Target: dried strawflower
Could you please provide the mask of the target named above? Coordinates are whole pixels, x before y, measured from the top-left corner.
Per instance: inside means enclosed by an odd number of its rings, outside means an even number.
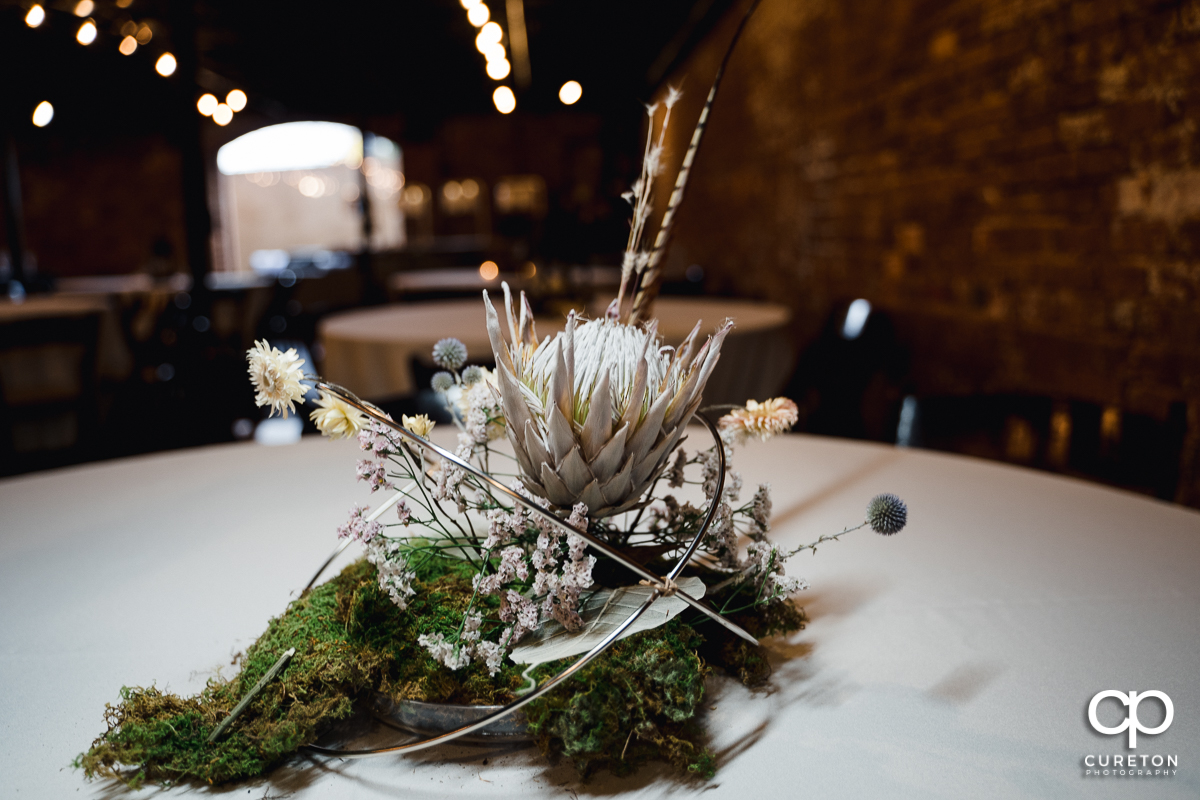
[[[456,338],[445,338],[440,340],[434,345],[432,355],[436,365],[448,370],[457,370],[466,362],[468,354],[465,344]]]
[[[273,413],[278,412],[286,419],[289,412],[295,413],[294,403],[302,402],[307,389],[300,383],[303,376],[302,367],[305,362],[300,358],[293,347],[284,352],[269,346],[265,340],[260,340],[247,352],[248,370],[252,383],[257,392],[255,400],[258,407],[270,405]]]
[[[328,392],[322,391],[316,403],[317,408],[310,413],[310,418],[321,433],[332,439],[348,438],[358,435],[366,423],[366,418],[360,411]]]
[[[907,506],[897,495],[886,493],[877,495],[869,501],[867,508],[866,521],[874,532],[884,535],[893,535],[905,527],[907,520]]]
[[[722,342],[732,326],[728,322],[702,346],[697,342],[699,323],[678,349],[661,348],[655,321],[643,328],[604,318],[579,322],[572,313],[562,334],[538,341],[530,307],[522,294],[519,318],[513,312],[511,295],[504,284],[508,326],[506,337],[497,314],[485,292],[485,308],[508,435],[515,451],[524,484],[533,493],[564,509],[580,502],[588,505],[594,520],[632,508],[663,470],[701,400],[701,393],[719,357]]]
[[[441,393],[445,393],[455,386],[455,381],[454,377],[450,372],[444,371],[439,371],[432,376],[431,385],[434,391]]]
[[[775,435],[789,430],[798,420],[798,408],[792,400],[785,398],[773,398],[760,403],[754,400],[749,400],[744,408],[735,409],[721,418],[717,424],[724,438],[732,443],[743,443],[750,438],[756,438],[765,441]]]
[[[436,423],[424,414],[414,416],[402,415],[401,423],[403,427],[412,433],[423,438],[427,438],[433,429]]]

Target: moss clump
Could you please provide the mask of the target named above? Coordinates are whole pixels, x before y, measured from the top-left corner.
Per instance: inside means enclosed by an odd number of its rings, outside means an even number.
[[[470,704],[506,703],[525,682],[518,667],[507,661],[495,677],[476,664],[453,673],[434,661],[416,642],[420,634],[455,627],[472,594],[468,572],[431,559],[417,572],[416,595],[403,612],[378,587],[375,568],[362,560],[292,604],[245,653],[240,674],[231,680],[213,679],[196,697],[183,698],[151,688],[122,688],[120,704],[106,709],[107,729],[75,763],[89,777],[116,777],[132,785],[189,781],[216,784],[260,775],[317,737],[329,724],[352,715],[355,701],[379,691],[394,698]],[[690,774],[710,778],[716,763],[703,745],[695,714],[703,698],[707,666],[698,651],[750,682],[758,676],[755,647],[739,651],[720,634],[708,642],[679,618],[665,625],[618,642],[557,690],[527,706],[526,715],[544,753],[566,755],[584,775],[603,765],[622,775],[649,759],[665,759]],[[207,737],[253,685],[292,646],[297,652],[285,669],[261,691],[220,741],[208,745]],[[738,621],[755,634],[766,635],[800,627],[798,613],[789,603],[740,614]],[[567,662],[542,665],[533,672],[541,679],[557,673]]]

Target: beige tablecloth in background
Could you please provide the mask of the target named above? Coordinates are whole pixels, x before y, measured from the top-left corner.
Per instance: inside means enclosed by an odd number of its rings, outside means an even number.
[[[325,354],[321,367],[323,376],[369,399],[382,400],[409,395],[422,388],[415,385],[412,368],[414,358],[431,365],[431,348],[441,338],[456,337],[465,343],[473,360],[491,361],[482,300],[474,299],[391,305],[333,315],[322,321],[318,334]],[[705,403],[740,403],[750,398],[762,400],[777,393],[786,381],[794,364],[794,351],[785,329],[791,314],[785,306],[720,298],[687,298],[661,297],[655,304],[660,334],[668,345],[679,345],[699,319],[704,333],[710,333],[728,317],[737,324],[723,346],[722,357],[705,393]],[[539,337],[562,330],[563,320],[541,319],[537,321]]]
[[[568,763],[550,767],[533,748],[490,749],[466,745],[361,761],[296,758],[264,780],[231,787],[229,797],[364,798],[655,797],[754,798],[1196,798],[1200,793],[1200,513],[1083,482],[967,458],[795,435],[738,450],[747,496],[759,480],[773,483],[775,536],[787,546],[807,542],[861,519],[866,500],[879,491],[895,491],[910,503],[910,527],[891,539],[861,530],[792,561],[788,570],[812,582],[798,597],[812,619],[806,630],[769,644],[776,671],[767,690],[754,693],[721,676],[710,680],[714,708],[703,713],[721,768],[710,784],[681,782],[667,769],[647,768],[624,780],[603,772],[583,784]],[[356,501],[378,502],[355,477],[356,445],[310,438],[288,448],[225,445],[98,464],[0,481],[0,795],[16,798],[121,797],[105,784],[87,784],[68,764],[104,728],[103,711],[125,684],[195,693],[282,610],[336,543],[333,531]],[[1083,777],[1086,754],[1127,755],[1124,736],[1101,736],[1085,722],[1089,699],[1103,689],[1164,691],[1174,700],[1175,722],[1160,736],[1139,736],[1137,755],[1178,755],[1178,773],[1171,778]],[[1155,709],[1143,704],[1144,724],[1155,725]],[[454,441],[449,425],[436,433],[444,444]],[[184,786],[168,796],[197,796]]]

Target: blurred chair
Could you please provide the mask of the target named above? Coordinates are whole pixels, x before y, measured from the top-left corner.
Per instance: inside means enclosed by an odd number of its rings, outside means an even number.
[[[99,334],[100,311],[63,316],[31,316],[0,321],[0,451],[4,456],[0,461],[0,473],[9,474],[79,462],[90,457],[98,420],[97,397],[97,342]]]

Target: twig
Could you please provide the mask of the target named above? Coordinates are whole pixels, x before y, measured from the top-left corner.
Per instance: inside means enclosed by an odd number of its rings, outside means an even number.
[[[252,688],[217,727],[208,738],[206,743],[210,744],[219,739],[244,710],[259,692],[273,679],[279,674],[295,654],[295,648],[289,648],[268,671]]]

